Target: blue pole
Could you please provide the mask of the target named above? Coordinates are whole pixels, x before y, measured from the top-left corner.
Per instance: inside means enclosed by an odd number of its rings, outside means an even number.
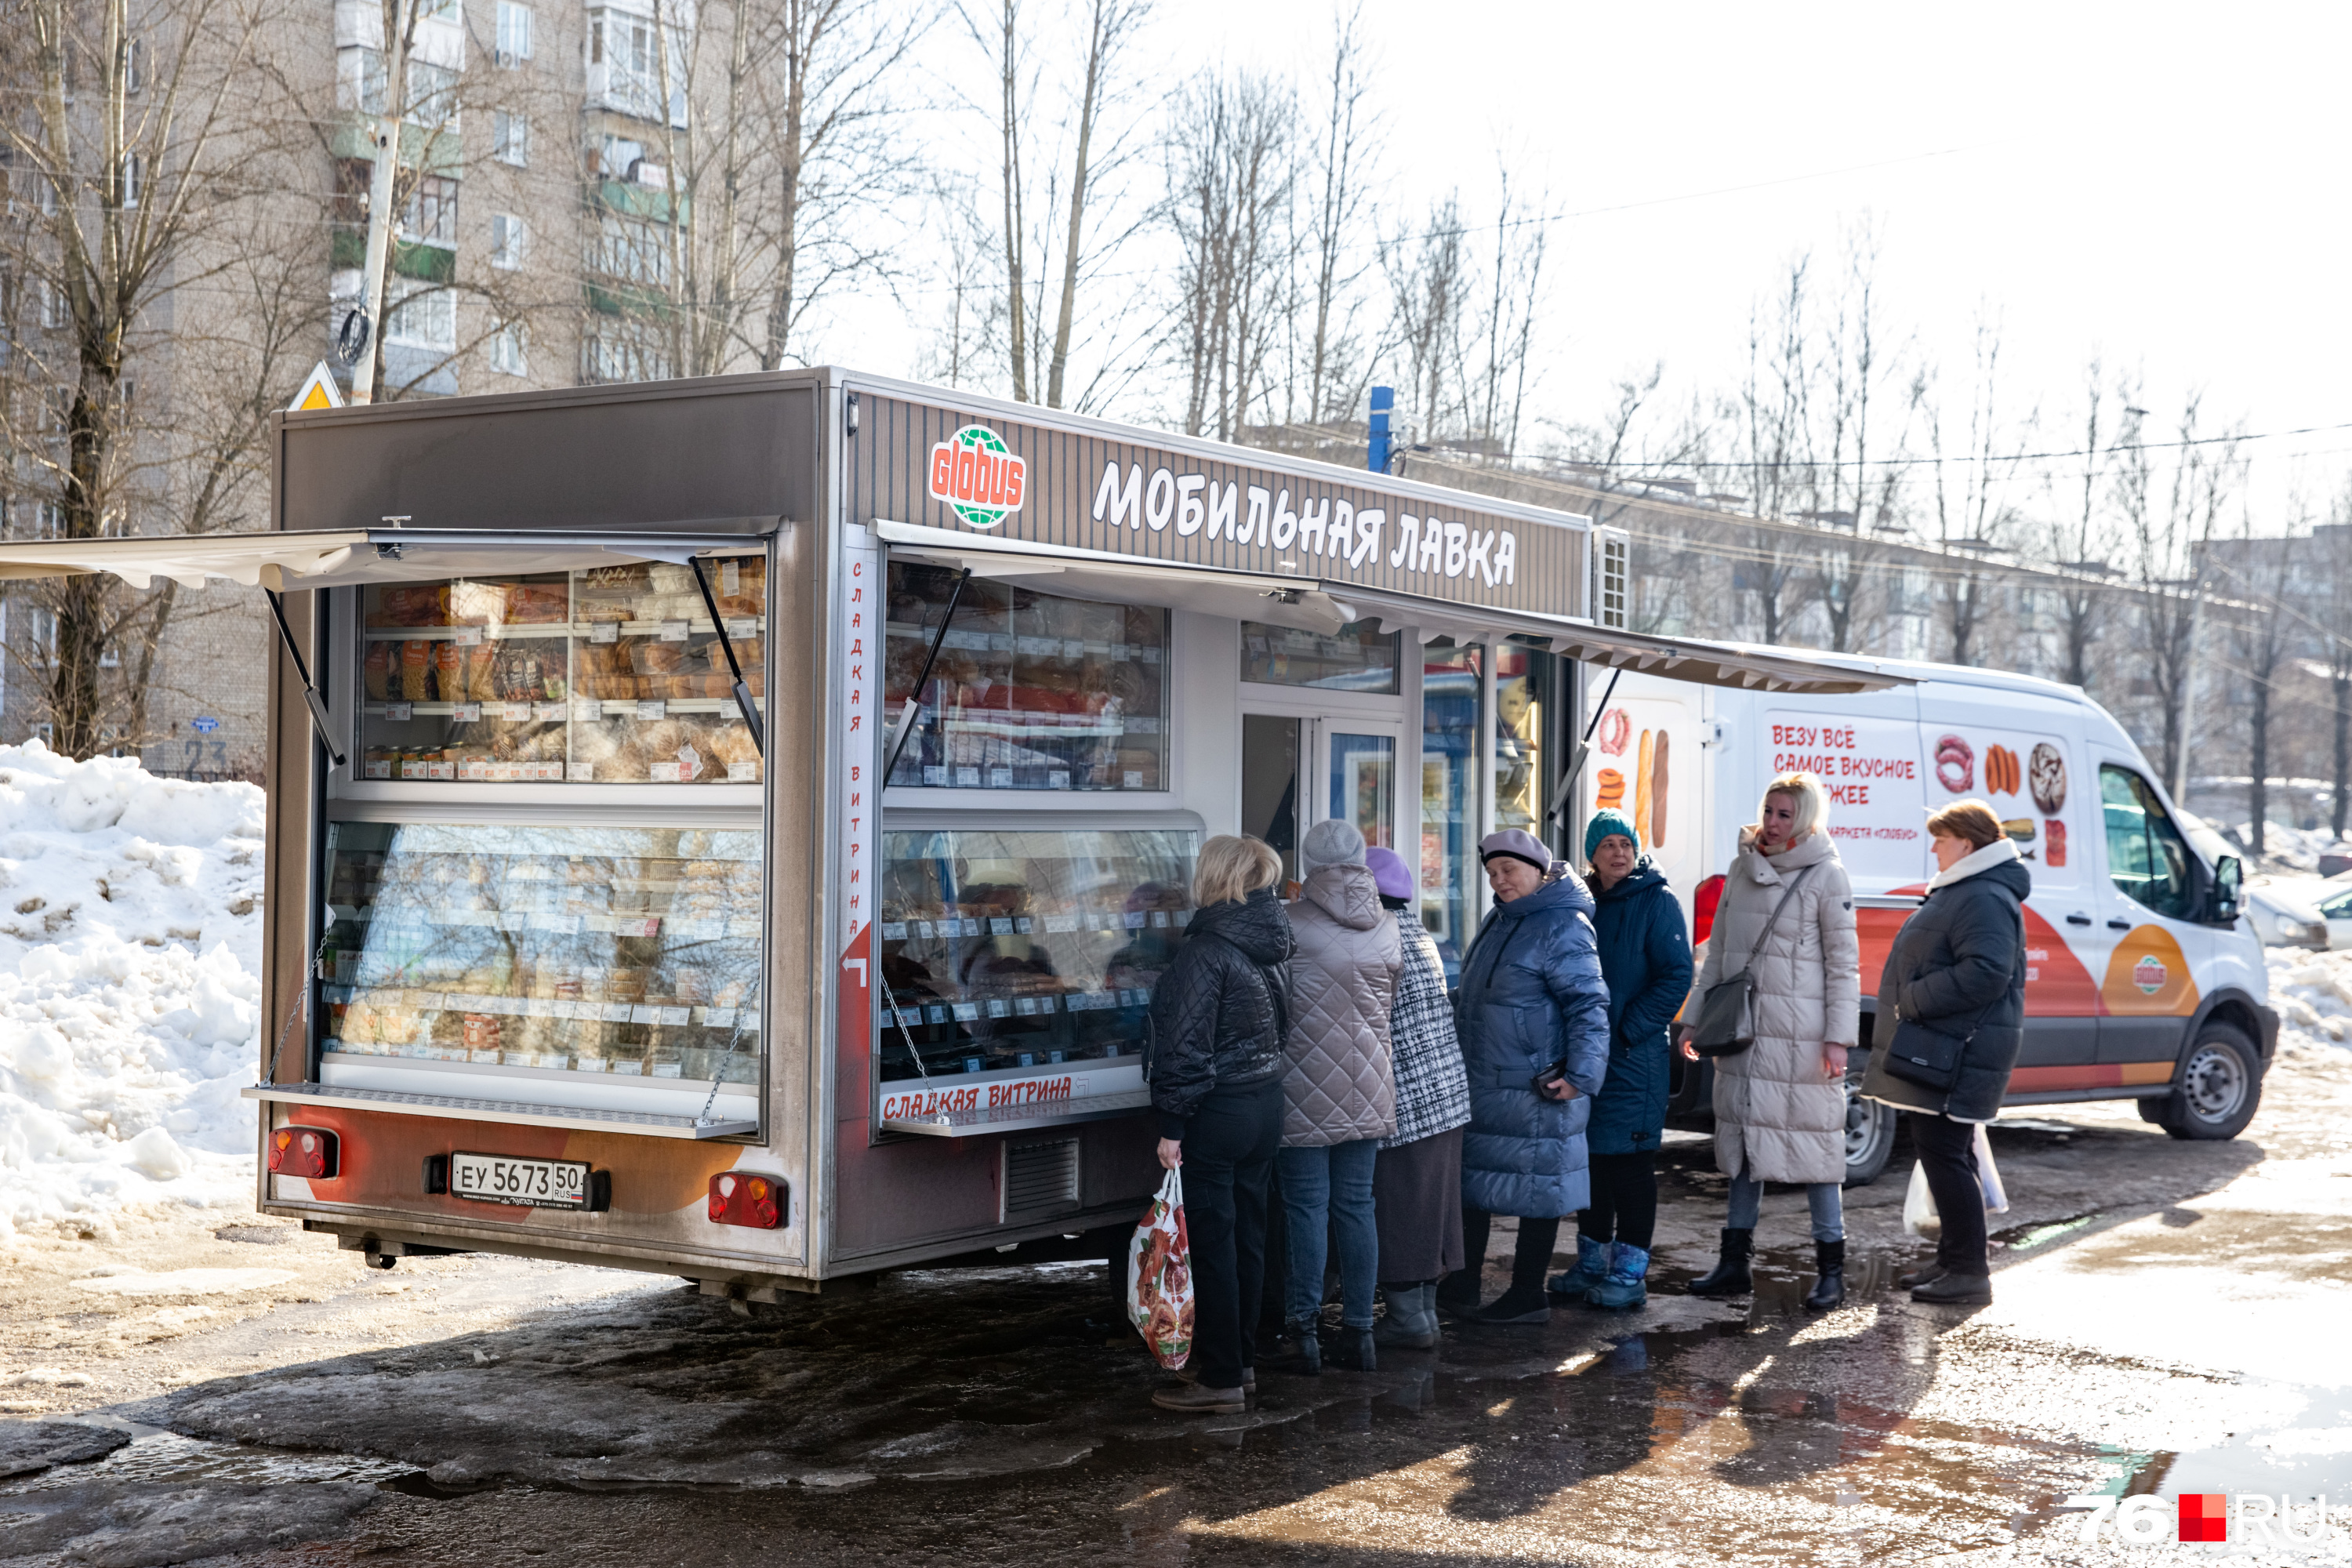
[[[1389,471],[1391,450],[1390,415],[1394,405],[1393,389],[1388,386],[1375,386],[1370,389],[1370,409],[1368,467],[1371,472],[1385,474]]]

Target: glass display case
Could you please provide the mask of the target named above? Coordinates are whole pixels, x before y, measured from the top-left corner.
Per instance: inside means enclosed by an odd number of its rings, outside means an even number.
[[[1240,679],[1245,682],[1314,688],[1393,696],[1400,689],[1401,634],[1378,632],[1370,623],[1349,623],[1331,636],[1287,626],[1243,622]]]
[[[914,732],[888,781],[892,786],[1087,791],[1167,790],[1169,613],[1161,609],[1062,597],[982,579],[966,581],[921,697]],[[908,698],[939,628],[959,574],[945,569],[898,561],[889,565],[886,712],[896,716]]]
[[[1191,881],[1201,837],[1196,827],[887,829],[881,835],[883,892],[878,927],[880,1077],[887,1085],[1085,1064],[1138,1067],[1150,994],[1181,942],[1192,912]]]
[[[751,829],[340,822],[326,827],[327,925],[319,957],[320,1047],[327,1069],[384,1058],[551,1078],[757,1083],[760,1031],[761,834]]]
[[[362,717],[357,773],[362,780],[494,784],[529,782],[699,784],[759,782],[761,760],[732,696],[733,680],[718,631],[688,566],[656,563],[419,584],[369,585],[360,590]],[[761,698],[766,580],[763,559],[714,558],[704,563],[719,615],[752,696]]]

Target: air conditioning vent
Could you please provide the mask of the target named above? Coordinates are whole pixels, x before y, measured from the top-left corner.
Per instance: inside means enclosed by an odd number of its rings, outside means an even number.
[[[1080,1206],[1079,1139],[1073,1137],[1050,1141],[1005,1143],[1003,1149],[1002,1223],[1008,1223],[1073,1212]]]

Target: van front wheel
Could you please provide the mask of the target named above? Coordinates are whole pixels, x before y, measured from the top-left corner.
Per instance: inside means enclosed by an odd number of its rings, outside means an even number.
[[[1853,1070],[1845,1080],[1846,1101],[1845,1135],[1846,1173],[1844,1186],[1867,1186],[1882,1173],[1891,1159],[1895,1140],[1896,1112],[1892,1106],[1860,1096],[1861,1073]]]
[[[2153,1119],[2173,1138],[2187,1140],[2225,1140],[2236,1137],[2250,1122],[2259,1106],[2262,1077],[2257,1049],[2242,1032],[2226,1023],[2208,1023],[2198,1034],[2170,1096],[2155,1103],[2158,1111]]]

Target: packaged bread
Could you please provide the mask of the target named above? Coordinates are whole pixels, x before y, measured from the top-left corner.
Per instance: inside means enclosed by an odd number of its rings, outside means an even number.
[[[449,603],[449,585],[446,584],[389,584],[380,590],[377,613],[370,617],[370,624],[401,627],[437,626],[447,624]]]
[[[465,671],[464,687],[467,700],[480,701],[494,700],[497,695],[496,674],[498,645],[486,641],[465,649]]]
[[[508,622],[519,624],[556,624],[567,621],[571,616],[570,595],[565,584],[559,583],[520,583],[507,585],[505,591],[504,615]]]
[[[450,640],[434,644],[436,688],[439,700],[454,702],[465,700],[465,650]]]
[[[748,729],[740,721],[722,726],[709,737],[709,749],[719,763],[725,765],[756,763],[760,757]]]
[[[731,616],[756,616],[765,612],[765,562],[759,558],[728,558],[706,564],[705,570],[711,573],[713,590],[720,615]]]
[[[382,701],[389,700],[392,663],[395,645],[386,641],[377,641],[370,644],[363,661],[363,679],[365,693],[369,700]]]
[[[594,780],[621,777],[614,770],[619,759],[621,746],[617,732],[618,726],[607,723],[590,723],[575,726],[571,736],[571,756],[575,776]]]
[[[618,565],[593,568],[577,574],[574,580],[573,617],[582,622],[628,622],[636,619],[635,602],[649,590],[649,579],[643,566]]]
[[[486,626],[498,624],[505,618],[506,585],[493,583],[457,581],[447,585],[447,618],[450,625]]]
[[[410,639],[400,644],[400,696],[403,700],[414,702],[430,700],[434,643],[420,639]]]
[[[632,668],[638,674],[668,674],[679,671],[685,664],[689,646],[683,642],[667,642],[649,638],[633,640],[628,646],[628,655]]]

